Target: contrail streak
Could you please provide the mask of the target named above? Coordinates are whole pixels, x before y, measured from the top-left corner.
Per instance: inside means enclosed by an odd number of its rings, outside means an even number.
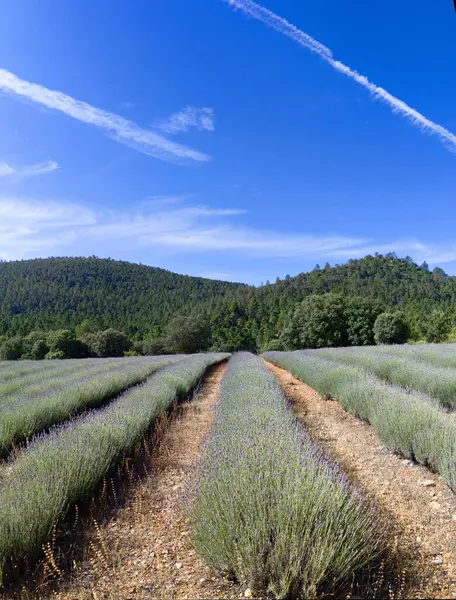
[[[343,63],[335,59],[331,50],[286,20],[260,5],[250,0],[222,0],[222,1],[269,26],[280,33],[289,37],[303,47],[318,55],[336,70],[352,79],[369,91],[374,98],[381,101],[390,107],[393,113],[400,115],[422,130],[438,137],[452,152],[456,152],[456,135],[451,132],[444,127],[434,122],[407,104],[384,89],[374,84],[366,77],[360,74]]]
[[[96,126],[105,131],[108,136],[145,154],[164,160],[172,160],[204,162],[210,160],[209,156],[177,143],[173,142],[150,130],[142,128],[135,123],[115,114],[96,108],[85,102],[79,101],[59,91],[51,90],[40,85],[23,80],[7,70],[0,69],[0,90],[5,92],[23,97],[48,108],[60,111],[77,120]]]

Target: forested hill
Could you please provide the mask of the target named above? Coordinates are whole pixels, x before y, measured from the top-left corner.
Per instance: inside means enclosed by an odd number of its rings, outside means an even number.
[[[291,312],[297,303],[311,294],[338,292],[347,297],[358,296],[374,300],[384,309],[396,307],[404,311],[410,324],[425,318],[435,307],[444,310],[454,319],[456,312],[456,277],[447,276],[441,269],[428,270],[427,265],[418,266],[410,259],[400,259],[392,255],[368,256],[336,267],[325,266],[257,288],[249,286],[175,274],[161,269],[107,259],[89,258],[54,258],[0,263],[0,335],[22,335],[37,329],[45,330],[73,327],[87,319],[96,320],[101,327],[113,327],[124,331],[134,339],[158,337],[167,323],[176,315],[202,315],[211,325],[213,339],[218,347],[239,347],[260,348],[281,334]]]
[[[209,302],[214,298],[220,298],[239,288],[239,284],[177,274],[159,268],[108,259],[88,258],[50,258],[8,262],[0,262],[0,334],[25,334],[35,329],[45,330],[73,327],[89,317],[102,326],[119,328],[134,336],[139,331],[142,335],[153,331],[154,326],[168,322],[173,315],[183,310],[191,310],[202,302]]]

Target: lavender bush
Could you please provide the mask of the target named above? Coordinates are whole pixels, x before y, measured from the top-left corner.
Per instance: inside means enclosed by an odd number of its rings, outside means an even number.
[[[51,534],[53,526],[71,505],[92,493],[112,467],[131,449],[139,442],[158,416],[171,406],[177,395],[189,393],[209,366],[227,357],[224,353],[191,356],[161,369],[142,385],[132,389],[104,409],[97,410],[53,430],[49,434],[37,436],[16,458],[0,483],[0,567],[10,556],[24,556],[38,551]]]
[[[381,547],[382,531],[372,510],[337,467],[327,461],[311,441],[306,431],[293,415],[277,381],[259,358],[247,353],[239,353],[232,357],[222,382],[220,402],[216,410],[215,421],[208,439],[190,504],[193,535],[198,551],[209,565],[225,572],[230,572],[255,591],[271,593],[275,598],[294,597],[312,597],[321,584],[346,577],[372,559]]]
[[[26,385],[8,396],[0,396],[0,454],[6,455],[13,443],[24,439],[62,421],[83,410],[97,405],[117,395],[128,388],[143,381],[154,372],[178,358],[171,357],[142,358],[110,360],[104,363],[96,362],[93,366],[86,363],[85,369],[77,364],[79,360],[74,360],[73,372],[65,372],[61,375],[35,384],[31,387]]]
[[[426,396],[415,393],[408,393],[402,389],[388,384],[362,369],[321,358],[314,354],[299,352],[270,352],[264,354],[264,358],[272,363],[289,371],[295,376],[314,388],[322,395],[330,394],[338,399],[346,410],[367,421],[373,426],[382,442],[391,450],[428,467],[437,472],[456,491],[456,421],[453,414],[446,414]]]
[[[313,351],[302,351],[307,353],[343,363],[364,368],[371,372],[381,379],[404,388],[416,390],[426,394],[433,398],[443,407],[447,409],[456,409],[456,369],[449,367],[440,367],[415,360],[411,356],[387,353],[383,350],[376,353],[374,348],[366,352],[364,348],[348,348],[346,349],[324,349]]]

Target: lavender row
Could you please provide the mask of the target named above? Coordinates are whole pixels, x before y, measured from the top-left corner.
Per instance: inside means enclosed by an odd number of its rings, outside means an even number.
[[[256,593],[267,593],[279,598],[292,596],[312,597],[323,584],[344,578],[371,560],[379,552],[382,536],[374,512],[336,466],[325,459],[320,451],[311,441],[306,431],[294,416],[275,378],[260,359],[248,353],[239,353],[232,358],[222,382],[220,402],[216,410],[215,421],[209,436],[190,504],[194,539],[198,550],[211,567],[233,574]]]
[[[439,473],[444,481],[456,490],[456,420],[430,401],[429,397],[415,393],[411,393],[386,383],[363,369],[320,358],[315,353],[299,352],[269,352],[264,354],[264,358],[272,363],[289,371],[296,377],[314,388],[321,394],[335,396],[346,410],[368,422],[372,425],[381,440],[390,450],[417,462]]]
[[[445,409],[454,410],[456,406],[456,369],[447,367],[439,367],[416,360],[409,355],[401,355],[389,353],[384,349],[376,352],[374,348],[367,352],[365,348],[337,348],[333,349],[322,349],[311,351],[301,351],[305,354],[317,356],[342,363],[363,368],[385,381],[392,384],[397,385],[407,390],[415,390],[425,394],[432,398]]]
[[[90,363],[83,359],[74,359],[66,361],[57,369],[44,369],[45,362],[38,363],[42,368],[36,371],[4,382],[0,375],[0,406],[2,407],[26,396],[31,397],[45,393],[50,393],[54,389],[59,387],[64,383],[69,383],[78,379],[82,379],[90,374],[98,374],[117,369],[122,366],[129,364],[139,364],[145,360],[144,357],[136,358],[119,359],[97,359],[97,362]]]
[[[75,380],[64,378],[58,382],[58,386],[51,393],[44,382],[43,390],[35,389],[33,395],[18,396],[14,402],[2,407],[0,418],[0,454],[6,455],[14,444],[28,438],[44,429],[62,422],[77,413],[100,404],[116,396],[133,385],[139,384],[157,370],[173,361],[173,357],[164,357],[138,361],[126,359],[121,363],[110,367],[108,362],[104,369],[98,366],[95,372],[87,371],[85,375],[83,371],[78,372]]]
[[[209,354],[192,356],[163,368],[141,385],[132,389],[105,408],[88,414],[51,431],[48,435],[37,436],[17,458],[0,484],[0,569],[10,557],[26,556],[37,552],[49,537],[54,526],[71,505],[92,494],[104,477],[117,462],[140,441],[159,415],[171,406],[176,396],[189,393],[209,366],[227,357],[221,354]]]

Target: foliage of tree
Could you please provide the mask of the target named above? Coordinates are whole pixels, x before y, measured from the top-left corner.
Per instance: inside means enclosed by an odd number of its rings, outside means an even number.
[[[163,341],[165,352],[171,354],[187,354],[201,352],[207,350],[211,343],[211,332],[210,325],[204,317],[191,315],[187,317],[183,316],[176,317],[168,324]]]
[[[86,337],[110,328],[124,332],[130,341],[144,344],[140,352],[156,354],[166,352],[167,327],[174,318],[191,316],[197,321],[203,320],[211,326],[212,348],[223,350],[258,350],[266,348],[276,340],[293,347],[302,345],[290,326],[297,306],[311,296],[323,297],[329,293],[344,297],[345,331],[333,332],[329,323],[321,327],[320,343],[365,345],[373,342],[373,325],[380,310],[390,313],[402,311],[412,339],[420,339],[433,311],[443,311],[453,323],[456,315],[456,278],[448,276],[440,269],[429,270],[428,265],[417,266],[411,258],[399,259],[393,254],[369,256],[332,267],[328,264],[292,278],[288,275],[272,284],[256,287],[179,275],[147,266],[94,258],[55,258],[0,263],[0,346],[7,344],[0,352],[10,356],[31,356],[33,345],[41,339],[47,344],[46,335],[25,341],[31,332],[48,332],[52,330],[71,330],[76,340],[84,342]],[[35,350],[41,356],[44,348],[41,343]],[[49,348],[46,353],[63,352]],[[21,337],[21,344],[10,339]],[[336,322],[340,317],[340,310],[336,311]],[[330,304],[330,312],[336,307]]]
[[[103,358],[108,357],[120,357],[131,348],[132,345],[125,333],[110,328],[106,330],[87,334],[83,337],[90,353],[95,356]]]
[[[296,306],[292,317],[282,337],[283,344],[291,349],[298,348],[320,348],[330,346],[348,346],[348,339],[347,324],[345,316],[345,304],[343,296],[339,294],[328,293],[321,295],[311,295]]]
[[[242,287],[238,284],[176,274],[162,269],[120,261],[93,258],[55,258],[0,262],[0,335],[6,334],[10,337],[27,335],[32,330],[74,329],[78,325],[86,330],[76,332],[78,337],[84,333],[93,333],[101,329],[113,328],[124,331],[130,338],[139,340],[151,336],[155,337],[154,328],[164,326],[182,310],[186,313],[207,300],[220,299]]]
[[[405,321],[404,316],[400,311],[398,311],[391,313],[385,312],[380,314],[377,318],[374,325],[374,339],[377,344],[402,344],[407,341],[409,334],[409,329]]]
[[[49,351],[49,348],[44,340],[40,339],[34,342],[27,357],[32,360],[41,360],[45,358]]]
[[[448,314],[440,310],[434,310],[430,315],[427,321],[423,325],[423,333],[425,341],[429,343],[438,343],[446,340],[452,328],[451,320]]]
[[[13,337],[3,342],[0,348],[0,360],[17,360],[22,357],[23,347],[23,342],[22,338],[18,337]]]
[[[48,358],[86,358],[89,354],[88,346],[80,340],[76,339],[74,331],[70,330],[57,330],[49,332],[46,343],[49,348],[49,353],[45,356]]]
[[[353,346],[374,345],[374,326],[376,319],[381,312],[381,307],[375,302],[366,298],[350,297],[346,302],[344,313],[347,329],[347,333],[349,344]]]
[[[158,337],[154,338],[151,338],[143,342],[142,347],[142,354],[147,356],[151,356],[160,355],[166,354],[164,338]]]

